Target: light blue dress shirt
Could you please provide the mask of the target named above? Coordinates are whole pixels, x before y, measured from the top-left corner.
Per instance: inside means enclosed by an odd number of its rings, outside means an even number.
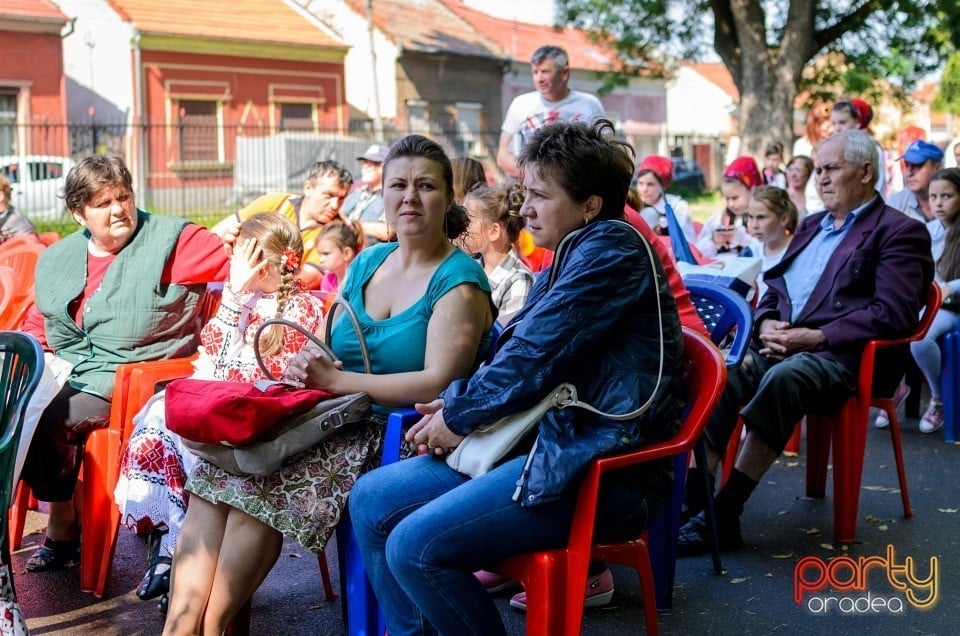
[[[860,214],[873,204],[874,199],[849,213],[840,228],[834,228],[834,217],[828,212],[821,221],[819,231],[801,251],[787,268],[783,276],[788,295],[792,302],[791,324],[795,323],[825,270],[829,260],[837,248],[846,232],[853,224]]]

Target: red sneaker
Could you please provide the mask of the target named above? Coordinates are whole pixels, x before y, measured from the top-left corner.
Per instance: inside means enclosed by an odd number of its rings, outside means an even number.
[[[584,604],[585,607],[599,607],[607,605],[611,602],[614,591],[614,586],[611,572],[608,568],[599,574],[594,576],[589,576],[586,584]],[[510,603],[511,606],[522,611],[526,611],[526,596],[525,592],[521,592],[512,597]]]

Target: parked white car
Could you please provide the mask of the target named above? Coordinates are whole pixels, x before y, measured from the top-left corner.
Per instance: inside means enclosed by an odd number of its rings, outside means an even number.
[[[63,201],[58,195],[62,194],[66,176],[74,164],[73,160],[67,157],[36,155],[24,155],[22,156],[0,156],[0,174],[10,181],[13,193],[12,202],[16,210],[33,220],[52,220],[61,218],[65,209]]]

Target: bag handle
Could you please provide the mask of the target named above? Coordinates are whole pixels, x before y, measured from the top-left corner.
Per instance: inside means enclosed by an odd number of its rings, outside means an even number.
[[[265,364],[262,359],[259,345],[262,332],[270,325],[280,325],[292,328],[304,335],[314,344],[318,346],[333,362],[340,360],[328,344],[300,324],[281,318],[272,318],[265,321],[255,332],[253,340],[253,347],[256,360],[259,366],[269,380],[277,381]],[[344,308],[351,320],[358,336],[365,372],[371,374],[371,363],[365,339],[360,328],[359,321],[352,307],[344,300],[338,298],[333,303],[327,317],[327,326],[325,338],[329,341],[333,312],[333,307],[340,306]]]
[[[331,339],[334,320],[337,308],[342,308],[346,313],[352,323],[357,335],[366,374],[372,373],[370,357],[366,341],[365,340],[358,317],[353,307],[345,300],[342,297],[338,296],[331,305],[328,311],[325,324],[324,340],[329,343]]]

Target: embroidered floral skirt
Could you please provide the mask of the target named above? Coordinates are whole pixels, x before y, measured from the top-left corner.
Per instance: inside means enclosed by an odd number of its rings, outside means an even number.
[[[201,459],[197,460],[186,486],[189,492],[212,503],[225,503],[250,515],[295,540],[314,553],[322,552],[343,514],[349,492],[360,475],[379,465],[385,424],[384,418],[375,416],[368,421],[334,436],[292,459],[277,472],[267,477],[237,476]]]
[[[163,393],[151,398],[133,420],[134,428],[122,458],[119,478],[114,495],[121,514],[121,520],[128,528],[137,529],[141,520],[149,520],[153,526],[165,524],[169,531],[161,540],[162,554],[172,555],[186,512],[184,484],[196,458],[183,445],[180,437],[168,430],[165,425]]]

